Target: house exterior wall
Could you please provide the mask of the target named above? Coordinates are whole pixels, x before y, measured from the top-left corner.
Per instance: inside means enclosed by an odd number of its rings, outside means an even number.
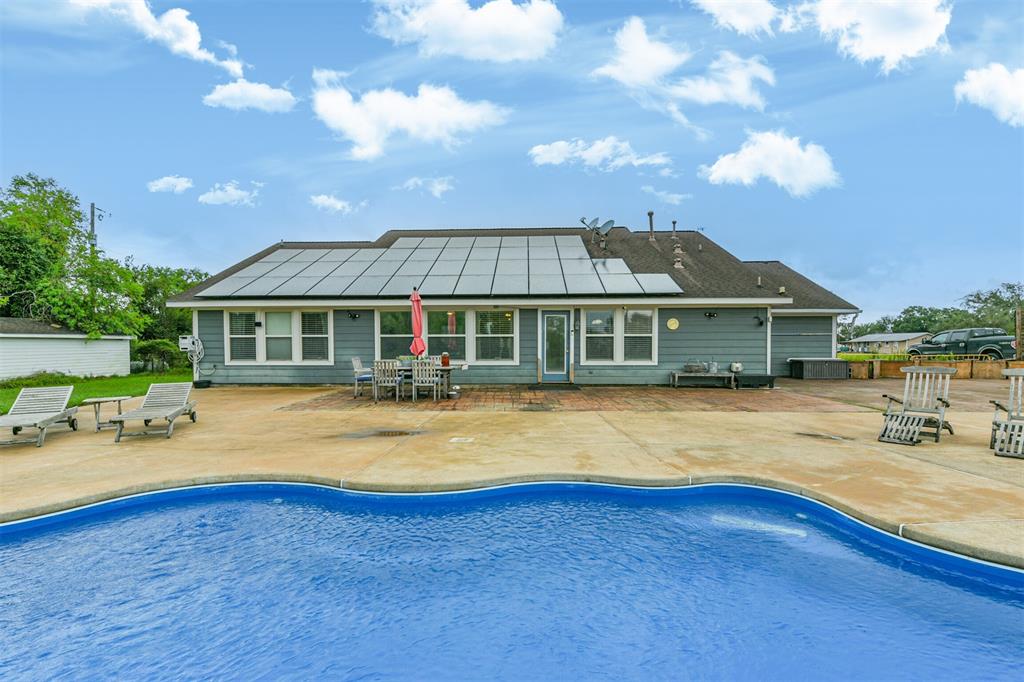
[[[75,376],[99,376],[128,375],[130,370],[130,339],[94,339],[54,336],[39,337],[0,336],[0,379],[26,376],[41,372],[58,372]]]
[[[722,308],[718,309],[660,308],[657,317],[657,363],[650,365],[589,365],[580,362],[580,310],[573,311],[573,370],[575,383],[584,384],[668,384],[670,370],[679,369],[686,360],[717,361],[725,367],[732,362],[743,362],[746,372],[765,373],[767,363],[767,327],[757,323],[767,317],[766,308]],[[198,333],[204,344],[205,355],[200,367],[202,379],[228,384],[351,383],[351,357],[358,356],[368,367],[374,358],[374,315],[372,310],[361,310],[354,320],[343,310],[333,310],[334,336],[334,364],[313,366],[293,365],[225,365],[224,338],[224,316],[222,310],[200,310],[197,314]],[[538,382],[538,308],[520,308],[519,313],[519,365],[474,365],[453,375],[454,384],[530,384]],[[673,318],[680,322],[677,330],[669,330],[666,323]],[[716,316],[708,318],[705,312],[713,312]]]
[[[788,362],[789,358],[801,357],[826,358],[833,357],[833,316],[789,316],[775,315],[772,322],[772,339],[771,346],[772,364],[771,373],[776,376],[791,377],[791,368]]]

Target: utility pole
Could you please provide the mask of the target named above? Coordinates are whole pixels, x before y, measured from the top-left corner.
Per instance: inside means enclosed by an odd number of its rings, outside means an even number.
[[[97,208],[94,202],[90,202],[90,226],[88,239],[90,247],[90,253],[94,256],[97,248],[96,225],[97,218],[101,222],[109,214],[101,208]]]
[[[1024,329],[1022,329],[1022,324],[1024,324],[1024,314],[1022,314],[1022,307],[1020,303],[1017,304],[1015,312],[1015,331],[1016,347],[1015,351],[1016,359],[1019,360],[1024,359]]]

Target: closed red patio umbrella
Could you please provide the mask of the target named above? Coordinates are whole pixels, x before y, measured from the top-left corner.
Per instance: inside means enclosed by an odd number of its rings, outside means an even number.
[[[423,320],[422,301],[417,289],[414,287],[410,298],[412,309],[412,320],[413,340],[409,350],[414,356],[419,357],[423,355],[426,351],[426,345],[422,338],[423,330]]]

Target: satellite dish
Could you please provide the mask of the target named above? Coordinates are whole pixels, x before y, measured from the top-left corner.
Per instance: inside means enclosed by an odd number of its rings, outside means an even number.
[[[589,229],[595,229],[599,221],[599,218],[595,218],[589,223],[587,225]]]
[[[599,229],[600,234],[607,235],[614,226],[615,220],[609,220],[602,224]]]

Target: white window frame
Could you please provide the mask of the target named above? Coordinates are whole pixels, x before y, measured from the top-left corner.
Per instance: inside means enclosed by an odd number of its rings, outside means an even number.
[[[470,351],[469,345],[470,335],[469,323],[471,316],[469,310],[447,307],[442,309],[436,308],[430,308],[424,310],[423,328],[424,332],[423,337],[427,347],[427,354],[438,355],[440,353],[434,353],[430,348],[430,338],[428,322],[430,313],[442,313],[446,314],[449,312],[464,313],[464,333],[460,334],[433,334],[439,338],[460,338],[464,339],[465,355],[467,357],[459,358],[452,357],[450,360],[460,362],[468,362]]]
[[[580,353],[581,357],[581,364],[597,365],[598,364],[616,364],[616,347],[618,343],[617,338],[620,327],[619,319],[622,308],[616,309],[616,306],[609,306],[604,308],[592,308],[580,309],[580,326],[581,334],[580,339],[581,349]],[[589,334],[587,328],[587,313],[592,311],[597,312],[604,310],[612,310],[612,323],[613,329],[611,334]],[[610,359],[596,359],[587,361],[586,349],[587,339],[592,336],[598,338],[604,338],[611,337],[613,342],[613,357]]]
[[[659,326],[659,309],[642,306],[621,306],[613,307],[614,316],[613,321],[614,327],[613,360],[589,360],[586,355],[586,342],[587,338],[586,321],[586,311],[593,311],[608,310],[609,306],[594,306],[580,309],[580,364],[588,366],[658,366]],[[652,315],[652,360],[624,360],[625,318],[626,309],[633,310],[651,311]],[[642,336],[631,333],[629,336]]]
[[[261,354],[260,343],[261,345],[260,330],[260,311],[250,309],[248,310],[224,310],[224,351],[225,359],[227,364],[256,364]],[[247,359],[234,361],[230,359],[232,338],[253,338],[255,347],[256,359],[252,360]],[[254,333],[252,336],[246,335],[235,335],[231,334],[230,325],[230,318],[231,314],[245,314],[251,312],[254,316]],[[265,354],[265,347],[262,352]]]
[[[383,359],[381,355],[381,312],[410,312],[412,311],[388,309],[376,309],[374,312],[374,356],[375,360],[379,360]],[[423,320],[424,338],[426,342],[426,320]],[[385,337],[396,337],[405,335],[394,335],[390,334]],[[408,337],[412,338],[411,330]]]
[[[267,320],[267,314],[289,313],[290,332],[287,336],[291,343],[291,359],[295,360],[295,342],[294,344],[295,329],[294,316],[290,314],[290,311],[263,311],[263,342],[264,346],[263,351],[266,356],[266,346],[268,339],[279,338],[286,338],[285,335],[272,335],[268,333]],[[283,360],[268,360],[268,362],[288,362]],[[257,337],[259,334],[259,327],[256,327]]]
[[[476,358],[476,309],[453,306],[436,307],[432,306],[424,309],[423,330],[423,338],[429,350],[429,335],[426,317],[428,311],[462,311],[466,313],[466,359],[457,361],[470,365],[489,366],[516,366],[520,364],[520,322],[519,309],[502,306],[497,306],[486,310],[511,310],[513,314],[513,360],[481,360]],[[380,313],[390,310],[374,309],[374,357],[376,361],[381,359]]]
[[[225,366],[334,366],[334,315],[332,309],[318,308],[302,308],[288,311],[292,317],[292,360],[266,360],[266,312],[286,312],[279,309],[247,309],[243,310],[225,309],[223,313]],[[328,360],[302,360],[301,312],[316,312],[327,313],[328,331]],[[235,360],[230,357],[230,313],[251,312],[256,314],[256,360]]]

